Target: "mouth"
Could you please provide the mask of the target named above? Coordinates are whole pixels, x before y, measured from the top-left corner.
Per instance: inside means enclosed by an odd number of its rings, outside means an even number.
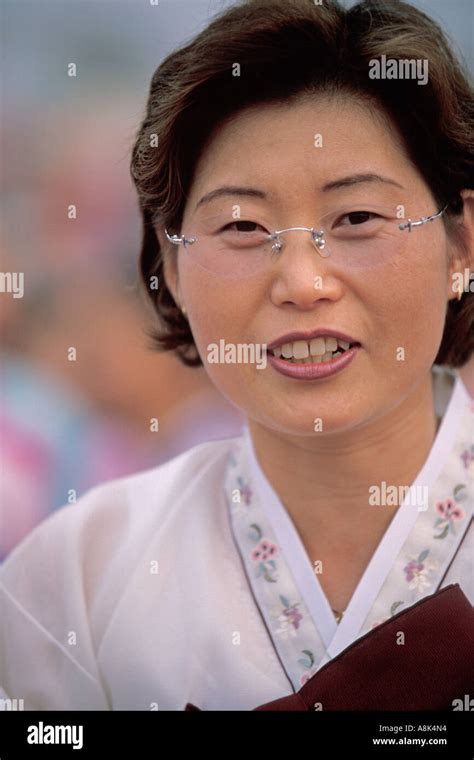
[[[271,344],[267,347],[267,353],[272,355],[291,364],[311,364],[328,362],[333,360],[355,347],[360,347],[360,343],[345,336],[324,334],[320,334],[312,337],[300,338],[289,340],[289,336],[278,340]]]

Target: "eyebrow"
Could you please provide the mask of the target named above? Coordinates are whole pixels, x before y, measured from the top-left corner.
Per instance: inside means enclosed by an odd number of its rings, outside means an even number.
[[[325,184],[322,188],[322,192],[326,192],[363,183],[367,182],[384,183],[393,185],[401,189],[405,189],[404,187],[394,180],[388,177],[373,173],[361,173],[359,174],[349,175]]]
[[[200,199],[196,205],[195,210],[202,205],[208,203],[216,198],[224,196],[243,196],[263,199],[267,199],[271,194],[266,193],[263,191],[256,188],[237,186],[222,186],[206,194]]]
[[[257,188],[245,186],[237,186],[227,185],[215,189],[203,195],[196,205],[195,210],[201,206],[208,203],[217,198],[225,196],[236,196],[257,198],[266,200],[274,195]],[[321,189],[322,192],[328,192],[364,183],[384,183],[393,185],[401,189],[406,189],[396,181],[384,176],[372,173],[350,175],[340,178],[325,184]]]

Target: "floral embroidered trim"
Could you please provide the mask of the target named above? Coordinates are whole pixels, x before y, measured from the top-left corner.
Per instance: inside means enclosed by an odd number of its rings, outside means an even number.
[[[411,558],[407,565],[403,568],[406,575],[406,580],[409,584],[409,589],[412,590],[423,591],[431,586],[431,582],[427,578],[428,574],[432,572],[437,565],[425,560],[430,552],[430,549],[426,549],[421,552],[417,558]]]
[[[453,490],[453,498],[449,497],[443,500],[436,502],[435,509],[440,516],[435,521],[434,527],[440,529],[439,533],[433,536],[437,539],[445,539],[449,532],[455,533],[454,524],[455,521],[463,520],[466,516],[464,510],[459,506],[458,502],[463,501],[467,498],[467,486],[464,484],[458,484]]]
[[[471,445],[470,449],[465,449],[461,454],[461,459],[463,462],[465,468],[468,469],[471,464],[474,463],[474,444],[472,445]]]
[[[245,468],[241,450],[237,449],[228,455],[230,468],[226,488],[232,521],[238,546],[262,611],[267,620],[273,640],[295,689],[299,688],[325,663],[326,653],[318,632],[293,580],[282,552],[274,538],[271,523],[267,524],[259,502],[244,472]]]

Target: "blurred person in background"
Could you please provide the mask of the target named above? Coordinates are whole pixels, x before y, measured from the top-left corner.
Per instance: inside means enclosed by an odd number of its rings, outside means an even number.
[[[29,144],[30,175],[20,162],[6,162],[8,195],[4,201],[12,223],[6,232],[1,271],[8,272],[23,268],[26,283],[23,299],[3,293],[0,317],[1,362],[0,387],[1,409],[0,560],[43,518],[66,503],[74,503],[79,495],[97,483],[157,464],[200,441],[240,429],[239,415],[213,389],[203,371],[196,373],[181,367],[175,357],[153,355],[147,335],[147,313],[137,291],[136,265],[131,246],[136,215],[124,159],[126,135],[115,127],[126,121],[124,103],[119,106],[89,99],[82,110],[79,105],[73,116],[58,106],[43,117],[43,127]],[[72,223],[65,212],[68,198],[79,208],[78,218]],[[8,143],[16,144],[17,124],[10,122]],[[53,159],[45,149],[45,134],[56,148]],[[24,240],[27,225],[34,227],[34,239]],[[101,111],[101,119],[91,120],[88,113]],[[76,359],[70,362],[68,349],[76,349]],[[157,419],[160,430],[153,432],[151,421]]]

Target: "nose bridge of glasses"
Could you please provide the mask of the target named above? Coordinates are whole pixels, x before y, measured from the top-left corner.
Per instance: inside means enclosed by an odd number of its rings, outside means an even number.
[[[278,253],[282,251],[287,243],[281,235],[289,232],[302,231],[309,233],[313,248],[316,249],[322,258],[326,258],[330,255],[325,238],[324,230],[320,228],[310,227],[291,227],[275,231],[269,238],[273,252]]]

